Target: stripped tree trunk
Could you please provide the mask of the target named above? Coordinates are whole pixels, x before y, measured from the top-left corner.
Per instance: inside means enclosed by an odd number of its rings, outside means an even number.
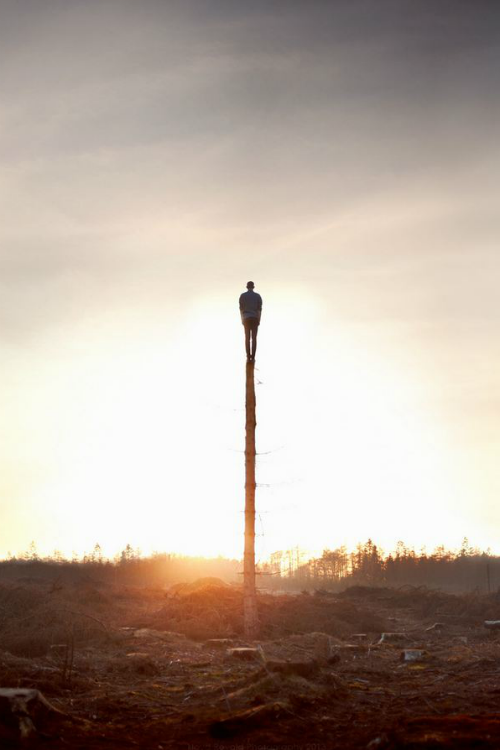
[[[256,601],[255,572],[255,460],[256,453],[255,444],[256,412],[256,405],[254,381],[254,363],[249,361],[246,365],[246,431],[245,454],[245,536],[244,559],[244,625],[245,635],[250,638],[256,637],[258,629],[258,619]]]

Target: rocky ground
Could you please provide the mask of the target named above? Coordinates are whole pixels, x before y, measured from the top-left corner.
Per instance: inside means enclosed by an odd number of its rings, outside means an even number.
[[[328,749],[500,748],[500,631],[484,627],[484,621],[500,619],[500,604],[494,595],[452,595],[420,589],[352,588],[337,596],[326,593],[258,597],[262,630],[260,640],[248,643],[242,636],[242,597],[240,589],[209,579],[169,591],[112,587],[86,580],[63,585],[31,580],[0,585],[0,687],[19,691],[0,693],[0,747],[32,746],[50,748],[157,748],[269,750],[276,748],[319,750]],[[37,693],[18,693],[24,688],[39,690],[51,706],[40,705]]]

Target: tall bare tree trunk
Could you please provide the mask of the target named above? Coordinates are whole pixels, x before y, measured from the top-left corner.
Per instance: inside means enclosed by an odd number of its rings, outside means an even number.
[[[255,444],[256,414],[256,405],[254,379],[254,363],[249,361],[246,365],[246,431],[245,454],[245,473],[246,477],[245,490],[245,536],[244,559],[244,623],[245,635],[250,638],[256,637],[258,629],[258,618],[256,602],[255,571],[255,460],[256,453]]]

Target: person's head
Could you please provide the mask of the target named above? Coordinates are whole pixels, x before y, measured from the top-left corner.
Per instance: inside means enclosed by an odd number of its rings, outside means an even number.
[[[248,281],[246,285],[247,289],[249,290],[253,290],[255,286],[253,281]]]

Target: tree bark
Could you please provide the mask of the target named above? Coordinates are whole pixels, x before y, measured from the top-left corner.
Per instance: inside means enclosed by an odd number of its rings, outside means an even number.
[[[258,627],[258,618],[256,600],[255,573],[255,460],[256,453],[255,444],[256,414],[256,405],[254,379],[254,363],[249,361],[246,365],[246,430],[245,453],[245,534],[244,559],[244,625],[245,635],[249,638],[257,637]]]

